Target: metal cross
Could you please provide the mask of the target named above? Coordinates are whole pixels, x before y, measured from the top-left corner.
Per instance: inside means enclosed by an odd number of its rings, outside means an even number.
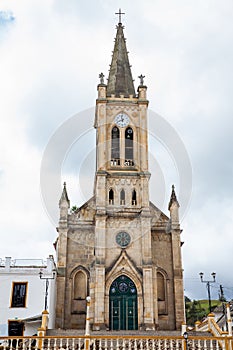
[[[100,84],[104,84],[104,74],[101,72],[99,75],[100,80]]]
[[[120,11],[122,10],[120,8],[118,13],[114,13],[118,15],[119,15],[119,23],[121,23],[121,15],[122,15],[126,14]]]
[[[141,86],[144,85],[144,78],[146,77],[141,74],[141,75],[137,77],[140,79],[140,84]]]

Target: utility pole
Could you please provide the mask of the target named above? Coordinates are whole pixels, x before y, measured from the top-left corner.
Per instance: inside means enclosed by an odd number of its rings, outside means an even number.
[[[221,284],[220,287],[219,300],[222,302],[223,314],[225,318],[226,330],[227,332],[228,330],[227,314],[226,305],[226,299],[224,295],[223,287]]]
[[[201,272],[199,273],[200,277],[202,283],[206,283],[207,290],[208,294],[209,308],[209,313],[211,313],[211,300],[210,287],[210,283],[215,283],[216,273],[212,272],[214,273],[211,273],[211,274],[213,278],[210,282],[210,280],[204,280],[203,278],[204,274],[205,273]]]

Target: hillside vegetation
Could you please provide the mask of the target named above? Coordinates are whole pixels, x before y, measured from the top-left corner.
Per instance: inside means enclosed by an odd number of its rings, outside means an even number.
[[[186,319],[186,323],[191,326],[194,326],[195,322],[198,321],[202,321],[209,313],[209,304],[208,300],[195,300],[191,301],[189,298],[185,297],[185,303]],[[215,307],[220,306],[222,302],[218,300],[211,300],[212,311]]]

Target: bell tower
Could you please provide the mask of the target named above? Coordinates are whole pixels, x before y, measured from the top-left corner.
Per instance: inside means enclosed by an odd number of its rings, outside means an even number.
[[[95,125],[97,137],[97,160],[95,184],[96,212],[96,226],[95,230],[96,244],[96,264],[103,268],[102,273],[104,273],[104,267],[110,259],[109,253],[113,248],[113,241],[118,239],[118,249],[125,250],[135,259],[137,255],[137,264],[141,266],[143,271],[144,287],[143,294],[146,301],[145,306],[145,316],[143,322],[149,326],[154,323],[153,304],[151,296],[152,281],[151,227],[150,223],[149,182],[150,174],[148,170],[148,147],[147,114],[148,102],[146,94],[147,88],[144,84],[144,76],[140,76],[140,83],[136,95],[123,31],[123,26],[120,21],[117,26],[117,31],[107,84],[104,83],[103,73],[100,74],[100,83],[98,87],[98,97],[96,103],[96,110]],[[126,244],[121,244],[117,233],[124,233]],[[127,245],[127,237],[131,241],[131,245]],[[97,276],[96,284],[100,284],[100,280]],[[129,226],[128,232],[124,229]],[[104,294],[104,286],[102,288]]]

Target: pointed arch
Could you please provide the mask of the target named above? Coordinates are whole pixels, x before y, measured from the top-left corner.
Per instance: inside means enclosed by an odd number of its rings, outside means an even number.
[[[81,318],[83,318],[81,322],[85,322],[86,304],[86,298],[89,293],[89,273],[84,267],[80,266],[77,266],[72,272],[70,276],[72,284],[72,292],[71,313],[74,314],[79,314]]]
[[[87,277],[84,271],[80,270],[75,274],[73,284],[73,295],[74,299],[79,300],[81,300],[86,299],[87,295]]]
[[[133,189],[132,194],[132,205],[137,205],[137,194],[135,189]]]
[[[109,204],[112,205],[114,204],[114,193],[113,189],[110,189],[109,192]]]
[[[167,314],[167,280],[166,276],[163,272],[162,270],[158,270],[157,273],[157,291],[158,309],[158,315]]]
[[[138,319],[140,324],[143,319],[143,299],[142,280],[143,280],[141,272],[133,261],[134,260],[130,259],[126,251],[122,250],[119,256],[112,265],[111,269],[107,272],[106,277],[105,288],[106,302],[107,300],[106,308],[109,309],[109,294],[111,285],[114,281],[116,279],[123,274],[129,278],[133,281],[137,289],[138,303]],[[109,324],[109,314],[106,320]]]
[[[111,165],[120,165],[120,132],[117,126],[115,126],[112,128],[111,135]]]
[[[114,280],[122,274],[122,269],[124,270],[124,274],[134,281],[138,291],[138,295],[142,296],[142,276],[141,271],[139,271],[135,263],[130,258],[125,250],[122,250],[119,256],[114,262],[111,269],[107,272],[106,277],[106,282],[105,286],[106,290],[106,295],[109,295],[109,290],[111,285]]]
[[[130,127],[128,127],[125,131],[125,164],[130,166],[134,165],[133,161],[134,157],[133,142],[134,136],[133,129]]]
[[[164,301],[165,299],[165,280],[163,274],[161,272],[157,272],[157,289],[158,301]]]
[[[120,192],[120,205],[125,205],[125,192],[123,188]]]

